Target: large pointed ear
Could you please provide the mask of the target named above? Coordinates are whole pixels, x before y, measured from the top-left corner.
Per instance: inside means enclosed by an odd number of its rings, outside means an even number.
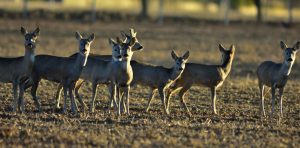
[[[172,49],[171,55],[174,60],[177,60],[178,58],[178,57],[177,53],[173,50]]]
[[[33,31],[34,36],[39,36],[40,32],[40,28],[38,26],[34,31],[34,33]]]
[[[95,36],[93,32],[88,39],[90,41],[88,42],[93,42],[95,38]]]
[[[298,41],[297,41],[293,48],[296,52],[298,50],[300,46],[300,42]]]
[[[230,47],[230,51],[231,53],[235,52],[235,46],[232,44]]]
[[[133,28],[130,28],[130,31],[131,37],[135,38],[137,34],[137,32],[135,32]]]
[[[29,32],[23,27],[21,27],[21,32],[24,36],[25,35]]]
[[[124,43],[123,42],[119,37],[115,38],[117,39],[117,44],[121,45],[122,47]]]
[[[109,44],[112,46],[114,46],[118,43],[115,41],[111,38],[109,38]]]
[[[123,31],[121,31],[121,34],[124,38],[125,36],[124,43],[126,43],[130,40],[131,36],[127,34]]]
[[[286,50],[284,49],[288,48],[286,44],[282,41],[280,41],[280,46],[282,50]]]
[[[190,54],[190,52],[188,50],[183,56],[182,58],[185,60],[187,60],[189,58]]]
[[[226,49],[224,48],[222,44],[219,44],[219,49],[221,52],[225,52]]]
[[[133,46],[136,42],[136,38],[134,37],[133,37],[130,39],[129,46]]]
[[[81,40],[82,38],[81,34],[79,32],[75,32],[75,36],[77,40]]]

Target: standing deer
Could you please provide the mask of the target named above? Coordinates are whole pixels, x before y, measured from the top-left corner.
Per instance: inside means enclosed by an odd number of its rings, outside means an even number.
[[[181,77],[176,81],[175,81],[174,85],[170,87],[170,92],[167,96],[166,104],[167,106],[168,111],[169,109],[170,97],[171,97],[173,93],[180,89],[179,94],[180,99],[182,104],[190,117],[192,115],[191,114],[185,102],[184,97],[184,96],[188,90],[193,86],[191,85],[199,85],[207,87],[209,87],[211,91],[212,110],[214,114],[217,114],[216,107],[216,90],[222,85],[226,78],[229,74],[230,73],[233,60],[234,58],[235,48],[232,44],[229,50],[226,50],[220,43],[219,45],[219,49],[222,54],[222,61],[220,65],[207,65],[191,63],[187,63],[185,69],[181,75]]]
[[[174,64],[172,68],[167,68],[160,66],[155,66],[141,63],[134,61],[131,62],[131,63],[133,70],[134,75],[133,79],[132,84],[139,84],[150,87],[151,88],[149,100],[148,98],[148,105],[146,111],[148,111],[155,92],[157,89],[160,95],[163,107],[166,114],[170,114],[169,113],[166,106],[165,99],[166,90],[169,88],[172,83],[178,79],[184,70],[185,68],[185,63],[187,62],[189,55],[189,51],[186,52],[182,57],[178,57],[178,56],[175,51],[171,51],[171,55],[175,63]]]
[[[132,58],[133,53],[136,51],[142,50],[144,48],[138,48],[140,49],[133,48],[136,42],[136,33],[130,33],[134,36],[125,42],[121,40],[118,37],[118,43],[121,47],[121,55],[122,59],[121,61],[117,61],[112,63],[111,76],[111,89],[112,93],[111,97],[111,101],[115,101],[118,100],[118,113],[120,116],[121,112],[121,103],[126,100],[126,111],[128,115],[130,114],[129,109],[129,100],[130,84],[133,78],[133,71],[130,62]],[[131,32],[133,32],[133,29],[131,29]]]
[[[282,103],[282,98],[283,92],[293,65],[294,62],[296,58],[296,54],[298,50],[300,45],[300,44],[299,40],[292,48],[287,47],[285,43],[281,41],[280,44],[281,48],[283,51],[284,61],[281,63],[277,63],[270,61],[266,61],[260,64],[257,70],[258,84],[259,84],[261,103],[261,112],[263,116],[265,116],[264,103],[264,87],[266,86],[271,87],[272,99],[272,110],[271,115],[272,117],[274,112],[275,98],[275,91],[278,87],[279,91],[280,107],[280,114],[281,118],[283,116]]]
[[[11,58],[0,58],[0,81],[6,83],[12,83],[13,85],[13,95],[14,99],[13,108],[13,112],[16,112],[18,105],[20,111],[23,112],[25,111],[23,93],[24,95],[24,87],[25,83],[29,78],[35,61],[35,57],[36,41],[40,32],[40,28],[36,28],[35,31],[29,33],[25,28],[21,27],[21,32],[24,36],[25,55],[21,57]],[[18,91],[19,88],[19,92]]]
[[[87,60],[90,50],[90,46],[93,41],[95,37],[94,34],[91,35],[87,38],[82,38],[81,34],[76,31],[75,36],[78,41],[79,45],[79,50],[77,56],[73,57],[59,57],[48,55],[40,55],[36,56],[36,61],[33,68],[32,77],[31,77],[33,82],[31,90],[31,94],[33,98],[38,105],[40,111],[40,104],[37,98],[36,93],[40,79],[44,79],[63,84],[64,94],[64,100],[63,113],[66,113],[67,105],[67,97],[69,96],[71,100],[71,109],[73,113],[77,113],[77,107],[76,103],[74,99],[73,93],[76,81],[79,79],[81,72],[83,68],[86,64]]]

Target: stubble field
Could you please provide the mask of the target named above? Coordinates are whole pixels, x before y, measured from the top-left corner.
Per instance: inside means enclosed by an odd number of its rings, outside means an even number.
[[[190,62],[210,64],[218,64],[222,60],[218,48],[218,43],[222,43],[226,48],[232,44],[236,45],[236,52],[231,73],[217,94],[217,105],[218,115],[213,115],[211,110],[210,91],[206,87],[193,86],[186,96],[187,104],[193,116],[188,117],[176,96],[172,98],[169,117],[164,114],[160,100],[157,94],[152,104],[149,114],[145,112],[149,91],[148,87],[140,86],[132,88],[130,101],[131,115],[124,115],[120,117],[106,112],[108,105],[108,92],[106,86],[100,85],[96,100],[96,108],[95,113],[81,112],[77,115],[72,115],[69,109],[68,114],[62,114],[54,108],[54,100],[57,84],[47,81],[42,81],[38,89],[38,96],[42,102],[43,113],[37,113],[28,89],[25,95],[26,105],[26,112],[22,114],[15,114],[11,113],[13,100],[11,84],[0,84],[0,145],[9,147],[27,145],[35,147],[44,146],[63,146],[67,147],[77,145],[85,146],[118,147],[140,146],[155,147],[188,147],[192,146],[201,147],[222,146],[269,147],[299,147],[300,139],[300,104],[299,100],[300,88],[300,60],[297,58],[284,94],[284,117],[280,119],[278,99],[276,103],[276,110],[274,118],[270,118],[269,113],[271,112],[270,93],[266,95],[265,105],[268,116],[262,119],[259,110],[260,99],[255,71],[257,66],[264,60],[282,61],[282,53],[278,41],[283,40],[288,46],[292,46],[296,41],[300,40],[299,33],[300,25],[286,30],[280,25],[268,25],[249,23],[239,23],[224,27],[222,24],[208,23],[191,24],[185,23],[168,23],[163,26],[145,22],[139,23],[133,22],[119,22],[103,23],[99,22],[92,24],[70,21],[40,21],[4,20],[0,21],[0,55],[11,57],[20,56],[24,54],[23,37],[19,31],[22,26],[32,31],[38,25],[41,30],[36,54],[48,54],[60,56],[69,56],[77,51],[78,46],[74,35],[76,31],[96,34],[96,38],[92,45],[91,53],[104,54],[110,54],[110,47],[108,43],[108,37],[120,36],[120,30],[127,31],[129,27],[135,28],[140,43],[145,47],[143,51],[135,53],[134,58],[144,62],[171,67],[173,63],[170,52],[173,48],[181,55],[187,50],[191,51]],[[88,106],[91,99],[91,83],[85,83],[81,90],[85,102]]]

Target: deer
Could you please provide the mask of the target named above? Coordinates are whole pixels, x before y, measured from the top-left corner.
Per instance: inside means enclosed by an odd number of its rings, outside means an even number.
[[[96,92],[93,95],[90,108],[90,112],[94,112],[94,103],[97,91],[97,88],[96,83],[99,84],[104,84],[108,85],[109,84],[109,80],[104,76],[109,76],[107,75],[103,76],[102,71],[105,73],[110,70],[106,67],[103,67],[103,69],[98,65],[97,67],[97,62],[89,62],[89,59],[93,58],[93,61],[102,60],[99,62],[103,63],[103,60],[106,61],[112,62],[121,60],[120,49],[120,47],[117,42],[110,38],[109,39],[109,44],[111,45],[112,51],[112,55],[104,55],[90,54],[88,58],[87,64],[83,69],[80,79],[77,82],[75,88],[75,95],[78,99],[81,104],[84,108],[86,106],[82,100],[82,98],[79,94],[79,90],[85,80],[87,80],[92,82],[92,90]],[[137,33],[132,29],[130,29],[130,35],[126,34],[127,33],[121,32],[121,33],[125,38],[124,42],[131,39],[132,35],[136,35]],[[60,96],[60,94],[62,90],[62,85],[59,85],[59,87],[56,94],[56,108],[59,108]],[[139,43],[137,39],[136,38],[133,48],[136,49],[143,49],[143,46]],[[92,69],[96,68],[96,66],[98,70],[84,70],[87,69]],[[71,55],[72,58],[74,56],[78,53]],[[110,87],[107,88],[109,88],[109,92],[111,92]],[[102,80],[101,82],[99,78],[99,76]],[[99,81],[95,81],[96,79]]]
[[[184,97],[187,91],[194,85],[202,86],[210,88],[211,94],[211,98],[212,108],[213,114],[217,114],[216,107],[216,91],[223,83],[229,74],[230,73],[234,57],[235,52],[235,48],[232,44],[229,49],[225,49],[222,44],[219,44],[219,51],[221,52],[222,56],[221,64],[219,65],[208,65],[192,63],[186,63],[185,68],[185,69],[179,78],[172,84],[168,90],[168,92],[166,98],[166,102],[167,110],[169,111],[170,98],[175,92],[179,91],[179,96],[181,103],[189,116],[192,116],[186,104],[185,99]]]
[[[62,112],[66,114],[67,106],[67,99],[69,95],[71,102],[71,111],[76,114],[77,112],[77,106],[73,94],[75,86],[76,81],[78,80],[80,76],[84,66],[86,65],[88,56],[90,51],[90,47],[96,36],[93,34],[86,38],[83,38],[79,32],[75,32],[75,36],[79,43],[79,47],[77,56],[71,57],[60,57],[49,55],[37,55],[36,60],[34,64],[32,73],[31,77],[32,85],[31,90],[31,94],[36,103],[39,107],[38,110],[40,111],[41,109],[39,101],[36,95],[37,88],[41,79],[44,79],[62,84],[64,92],[64,104]]]
[[[272,109],[271,116],[273,116],[275,103],[275,97],[276,99],[275,92],[277,88],[279,90],[280,110],[280,116],[283,117],[283,109],[282,105],[283,97],[283,93],[285,86],[286,85],[294,63],[296,58],[296,54],[299,48],[300,44],[299,40],[296,43],[293,47],[289,47],[282,41],[280,41],[280,46],[283,52],[283,57],[284,59],[282,63],[276,63],[272,61],[265,61],[260,64],[257,69],[256,72],[258,78],[258,82],[260,94],[261,103],[260,106],[261,113],[264,117],[266,116],[264,106],[264,92],[265,86],[269,87],[271,88],[272,100]]]
[[[131,61],[133,53],[137,51],[140,51],[144,48],[133,48],[136,42],[136,33],[132,33],[133,36],[127,41],[123,41],[119,38],[117,38],[117,42],[121,47],[121,61],[117,61],[112,63],[111,76],[110,80],[111,84],[111,102],[114,102],[115,106],[119,107],[118,108],[117,113],[119,116],[121,113],[121,108],[122,102],[125,102],[126,112],[129,116],[130,115],[129,106],[130,89],[130,85],[133,79],[133,71],[131,65]],[[118,101],[117,103],[115,102]]]
[[[187,61],[189,57],[189,51],[188,51],[181,57],[178,56],[174,50],[172,50],[171,55],[174,61],[174,64],[172,68],[166,68],[162,66],[156,66],[148,64],[141,63],[136,61],[132,61],[131,63],[133,70],[134,75],[132,83],[132,85],[137,84],[138,84],[150,87],[151,89],[148,101],[147,109],[146,110],[148,113],[150,105],[154,95],[154,92],[158,90],[160,97],[162,102],[163,108],[166,114],[169,114],[165,102],[166,95],[166,90],[170,87],[172,83],[178,79],[181,75],[185,68],[185,64]]]
[[[40,33],[40,30],[38,26],[33,32],[29,32],[23,27],[21,27],[21,33],[24,37],[25,55],[20,57],[11,58],[7,58],[1,57],[0,60],[0,82],[7,83],[12,83],[13,87],[13,112],[17,112],[17,108],[22,114],[25,111],[23,94],[24,96],[25,83],[29,78],[30,77],[34,62],[35,62],[35,58],[36,42]]]

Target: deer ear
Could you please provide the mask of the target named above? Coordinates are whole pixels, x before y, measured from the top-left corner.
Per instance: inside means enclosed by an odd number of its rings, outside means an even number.
[[[172,50],[171,55],[174,60],[177,60],[178,58],[178,56],[174,50]]]
[[[131,37],[136,37],[136,33],[137,34],[132,27],[131,29],[130,27],[130,31]]]
[[[117,44],[116,41],[115,41],[111,38],[109,38],[109,43],[112,47],[113,46]]]
[[[219,49],[221,52],[225,52],[225,49],[222,44],[219,44]]]
[[[190,54],[190,52],[188,51],[183,55],[183,59],[186,60],[189,58]]]
[[[82,38],[81,34],[79,32],[75,32],[75,36],[77,40],[81,40]]]
[[[296,52],[298,50],[300,46],[300,42],[298,41],[297,41],[293,48]]]
[[[134,37],[132,37],[130,41],[129,46],[133,46],[136,42],[136,38]]]
[[[95,38],[95,37],[94,33],[92,33],[89,38],[89,40],[88,38],[89,42],[93,42]]]
[[[122,40],[118,37],[115,39],[117,39],[117,43],[120,45],[123,45],[124,44]]]
[[[286,44],[282,41],[280,41],[280,45],[282,50],[286,50],[284,49],[288,48]]]
[[[38,26],[33,33],[35,36],[39,36],[40,32],[40,28]]]
[[[26,29],[23,27],[21,27],[21,32],[24,36],[25,35],[28,33]]]

